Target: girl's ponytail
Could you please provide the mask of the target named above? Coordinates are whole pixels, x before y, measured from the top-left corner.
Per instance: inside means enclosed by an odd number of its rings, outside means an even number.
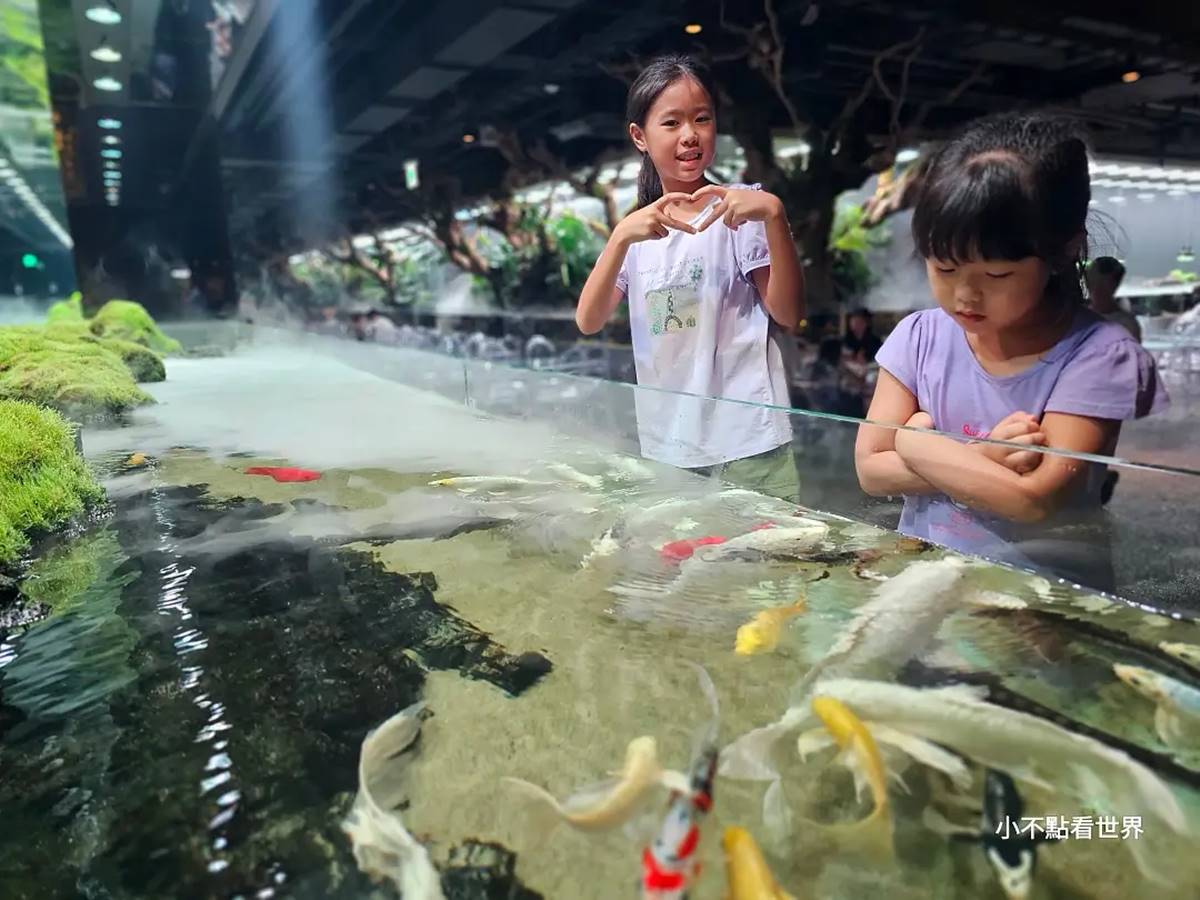
[[[663,196],[663,188],[657,170],[648,153],[643,153],[637,183],[637,208],[640,209],[653,203]]]

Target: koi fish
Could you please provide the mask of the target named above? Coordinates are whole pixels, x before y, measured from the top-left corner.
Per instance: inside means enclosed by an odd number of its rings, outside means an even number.
[[[853,826],[851,831],[876,858],[887,859],[893,855],[893,826],[888,795],[887,771],[877,745],[868,728],[845,704],[835,698],[817,695],[812,702],[813,711],[839,746],[854,777],[857,794],[863,781],[870,787],[874,806],[870,816]]]
[[[683,793],[674,792],[669,800],[667,812],[656,838],[642,853],[642,900],[681,900],[686,897],[689,886],[699,873],[700,865],[695,856],[700,838],[700,822],[713,805],[713,788],[719,755],[717,740],[719,719],[719,711],[715,689],[706,671],[696,666],[702,693],[708,698],[712,712],[712,718],[701,736],[691,768],[689,790]]]
[[[678,771],[664,770],[658,762],[656,741],[651,735],[634,738],[628,745],[623,767],[616,778],[580,790],[561,802],[543,788],[518,778],[504,777],[502,782],[524,796],[529,803],[533,830],[541,839],[549,835],[559,823],[564,823],[583,832],[605,831],[625,824],[638,812],[652,791],[660,785],[674,791],[688,793],[690,782],[688,776]]]
[[[385,810],[370,788],[370,775],[376,770],[389,764],[416,741],[420,731],[420,713],[425,704],[419,703],[393,716],[367,735],[361,746],[358,770],[358,790],[351,811],[342,823],[342,829],[351,840],[354,856],[360,870],[377,880],[389,879],[405,900],[444,900],[439,873],[431,861],[427,849],[408,832],[398,812],[393,809]]]
[[[301,468],[265,466],[254,466],[244,469],[245,474],[269,476],[277,482],[285,483],[302,482],[308,482],[319,480],[322,476],[320,472]]]
[[[128,467],[139,467],[145,465],[147,461],[147,457],[145,453],[141,452],[135,452],[126,460],[125,465]]]
[[[1193,666],[1200,667],[1200,645],[1194,645],[1183,643],[1162,642],[1158,645],[1161,650]]]
[[[754,618],[737,629],[734,652],[741,655],[751,655],[772,651],[777,647],[784,624],[793,617],[807,610],[805,599],[801,598],[792,605],[760,611]]]
[[[818,694],[838,699],[867,722],[877,722],[950,748],[987,766],[1008,772],[1012,777],[1105,810],[1117,810],[1123,815],[1141,815],[1145,820],[1159,823],[1178,836],[1188,834],[1187,821],[1175,795],[1155,773],[1126,754],[1093,738],[1073,732],[1037,716],[989,703],[984,698],[987,689],[964,684],[935,688],[913,688],[885,682],[848,679],[821,681]],[[1146,857],[1154,849],[1144,842],[1127,842],[1141,873],[1159,882],[1163,879],[1161,868]]]
[[[772,874],[760,849],[749,832],[739,826],[726,827],[722,842],[725,857],[728,892],[728,900],[796,900],[780,887]]]
[[[516,476],[460,476],[433,480],[429,482],[429,486],[454,487],[464,489],[475,489],[495,490],[533,486],[551,486],[551,482],[533,480]]]
[[[587,475],[564,463],[550,463],[545,467],[568,480],[581,484],[593,489],[600,489],[603,485],[603,479],[599,476]]]
[[[1200,689],[1167,675],[1138,666],[1115,664],[1112,669],[1119,679],[1156,704],[1155,723],[1156,731],[1165,744],[1175,746],[1196,746],[1200,728]]]
[[[746,533],[712,546],[698,549],[692,558],[693,562],[713,563],[750,555],[799,557],[822,541],[827,536],[829,529],[825,522],[797,517],[790,520],[790,524],[784,527],[777,527],[769,523],[756,526]]]
[[[1036,835],[1010,826],[1022,821],[1025,807],[1015,782],[1008,774],[995,769],[986,769],[979,829],[954,825],[930,809],[925,812],[925,823],[933,830],[953,840],[979,844],[987,861],[996,874],[1007,900],[1026,900],[1032,890],[1037,862],[1037,848],[1040,844],[1057,842],[1058,838]]]

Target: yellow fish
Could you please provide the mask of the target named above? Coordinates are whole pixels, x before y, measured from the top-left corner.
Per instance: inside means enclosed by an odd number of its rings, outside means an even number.
[[[795,900],[792,896],[779,887],[753,837],[744,828],[732,826],[725,829],[722,842],[725,857],[728,891],[727,900]]]
[[[561,803],[543,788],[520,779],[508,777],[502,779],[503,783],[523,794],[530,802],[533,830],[538,838],[544,838],[560,823],[564,822],[578,830],[588,832],[603,831],[625,824],[636,814],[654,789],[660,785],[672,791],[690,793],[690,780],[686,774],[662,768],[658,760],[656,741],[652,736],[634,738],[627,747],[624,766],[613,780],[580,790]]]
[[[738,628],[735,640],[735,653],[742,655],[752,655],[774,650],[778,644],[783,626],[789,619],[807,610],[806,602],[802,597],[794,605],[764,610],[756,614],[753,619]]]
[[[135,452],[126,460],[126,465],[130,467],[138,467],[143,465],[147,462],[147,458],[145,454],[141,452]]]
[[[844,833],[853,834],[872,855],[883,860],[893,857],[893,828],[887,786],[887,770],[875,741],[865,724],[841,701],[829,696],[816,696],[812,701],[812,709],[847,757],[846,762],[855,776],[856,792],[862,777],[871,789],[874,806],[872,813],[864,820],[851,826]]]

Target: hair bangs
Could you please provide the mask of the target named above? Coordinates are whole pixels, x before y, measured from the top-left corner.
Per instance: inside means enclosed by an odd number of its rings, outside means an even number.
[[[1015,260],[1041,255],[1036,203],[1019,159],[1009,155],[988,153],[969,161],[958,172],[951,166],[934,166],[941,172],[926,183],[917,200],[912,222],[914,243],[921,256],[958,263],[982,259]]]

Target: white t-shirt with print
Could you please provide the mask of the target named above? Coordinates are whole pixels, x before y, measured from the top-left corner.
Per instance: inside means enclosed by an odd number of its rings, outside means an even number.
[[[680,467],[710,466],[773,450],[791,440],[787,381],[781,353],[768,313],[751,278],[752,271],[770,264],[764,224],[750,221],[733,231],[719,221],[697,235],[671,229],[669,237],[631,244],[616,282],[628,299],[634,357],[639,386],[657,389],[636,391],[636,409],[643,456]],[[714,397],[743,402],[716,402],[700,399]]]

